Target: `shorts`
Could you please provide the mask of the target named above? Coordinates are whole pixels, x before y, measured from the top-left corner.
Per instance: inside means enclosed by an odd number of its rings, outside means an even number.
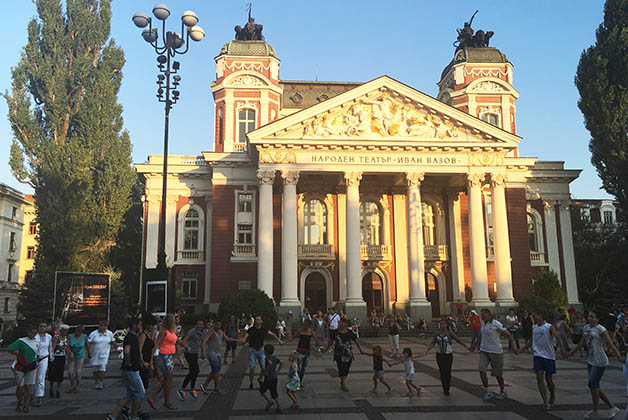
[[[211,367],[212,374],[213,373],[220,373],[222,366],[222,357],[219,353],[211,352],[207,354],[207,359]]]
[[[142,380],[140,376],[139,371],[132,371],[122,370],[121,373],[122,380],[126,387],[126,391],[123,400],[130,401],[143,399],[145,395],[145,389]]]
[[[339,359],[335,359],[336,363],[339,377],[347,377],[352,363],[352,361],[344,362]]]
[[[600,382],[603,375],[605,371],[606,367],[600,367],[594,366],[590,364],[587,364],[588,380],[588,387],[591,389],[600,389]]]
[[[384,375],[384,371],[382,370],[374,370],[373,379],[383,379]]]
[[[26,373],[14,369],[15,378],[17,383],[17,387],[21,387],[27,385],[35,385],[37,369],[34,369]]]
[[[254,369],[256,366],[256,362],[258,363],[261,369],[265,369],[265,357],[263,349],[259,349],[249,348],[248,352],[249,366],[250,369]]]
[[[156,357],[157,364],[160,370],[163,375],[172,375],[174,370],[173,354],[160,354]]]
[[[405,380],[408,381],[413,381],[414,379],[415,373],[413,372],[406,372],[405,376]]]
[[[231,350],[234,351],[237,349],[237,342],[226,342],[226,350],[227,352]]]
[[[273,379],[269,379],[268,377],[264,377],[264,379],[260,387],[260,393],[263,394],[267,391],[270,391],[271,397],[273,399],[277,399],[278,397],[277,384],[278,386],[278,380],[277,378]]]
[[[335,341],[335,337],[337,336],[337,329],[329,329],[328,336],[330,341]]]
[[[549,374],[556,374],[556,364],[555,360],[541,357],[539,356],[533,356],[533,371],[543,371]]]
[[[491,376],[503,376],[503,353],[491,353],[480,351],[479,360],[478,370],[481,372],[486,372],[490,363],[491,366]]]
[[[93,371],[96,372],[105,372],[107,369],[107,364],[108,360],[99,360],[98,359],[97,364],[93,364]]]

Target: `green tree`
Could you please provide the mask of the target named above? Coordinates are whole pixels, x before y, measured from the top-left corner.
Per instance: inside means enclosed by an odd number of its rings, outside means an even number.
[[[628,121],[628,0],[607,0],[604,7],[604,18],[596,33],[596,43],[582,53],[575,78],[575,82],[580,94],[578,105],[584,117],[585,125],[591,136],[589,147],[592,154],[591,160],[602,180],[603,188],[617,199],[623,214],[628,214],[628,139],[627,135]]]
[[[234,314],[237,318],[242,312],[247,315],[252,314],[255,316],[262,316],[264,328],[271,329],[275,328],[278,319],[278,315],[273,300],[262,291],[258,289],[249,289],[236,292],[229,292],[223,299],[220,304],[218,312],[218,316],[223,322],[227,322],[229,315]]]
[[[65,11],[60,0],[36,0],[37,15],[28,24],[28,40],[17,65],[12,70],[12,85],[10,91],[3,93],[9,108],[8,116],[14,136],[9,161],[14,176],[20,181],[31,185],[35,191],[39,240],[33,281],[21,292],[21,314],[40,316],[50,312],[53,274],[57,270],[86,271],[101,271],[107,266],[109,253],[130,202],[133,173],[131,166],[131,145],[128,133],[123,130],[122,108],[116,101],[122,78],[123,52],[110,38],[111,0],[65,0]]]
[[[556,272],[549,270],[542,270],[533,275],[533,294],[525,297],[519,301],[520,309],[525,309],[531,312],[537,310],[544,314],[546,319],[550,319],[553,308],[557,306],[562,309],[565,314],[567,311],[567,296],[561,287]]]

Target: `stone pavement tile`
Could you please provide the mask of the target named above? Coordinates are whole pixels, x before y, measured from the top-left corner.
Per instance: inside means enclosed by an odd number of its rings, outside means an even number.
[[[525,418],[511,412],[452,412],[432,413],[385,413],[384,416],[387,420],[415,420],[419,418],[422,420],[449,420],[453,419],[458,420],[524,420]]]
[[[484,406],[486,403],[479,398],[461,390],[456,388],[452,388],[448,397],[443,394],[441,388],[431,388],[424,387],[420,396],[407,397],[404,392],[403,394],[396,392],[391,395],[383,398],[373,397],[368,398],[369,403],[375,407],[393,407],[416,406],[442,406],[446,407],[455,406]]]
[[[345,413],[341,414],[302,414],[292,412],[282,415],[278,415],[272,414],[256,416],[233,416],[228,418],[231,420],[285,420],[289,419],[308,420],[339,420],[339,416],[344,420],[367,420],[368,418],[366,415],[358,413],[353,413],[349,414]]]

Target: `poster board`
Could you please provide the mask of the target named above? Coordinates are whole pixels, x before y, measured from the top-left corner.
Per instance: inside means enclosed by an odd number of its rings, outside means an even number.
[[[146,281],[146,312],[154,315],[165,316],[167,312],[168,296],[168,284],[167,280],[160,280],[156,281]]]
[[[73,326],[80,324],[87,326],[97,326],[99,321],[109,319],[111,287],[109,274],[103,273],[61,272],[55,272],[55,278],[53,308],[54,318],[60,317],[63,323]]]

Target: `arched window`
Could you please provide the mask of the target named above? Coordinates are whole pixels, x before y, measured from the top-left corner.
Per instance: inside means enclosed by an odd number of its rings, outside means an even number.
[[[240,109],[238,113],[238,134],[237,143],[246,143],[246,133],[250,132],[256,128],[256,111],[253,109],[246,108],[244,109]]]
[[[199,250],[199,214],[197,210],[191,208],[186,212],[184,222],[184,243],[183,250]]]
[[[536,221],[536,216],[530,213],[527,213],[528,235],[529,241],[530,251],[535,252],[541,252],[540,242],[539,224],[537,220]]]
[[[430,246],[435,244],[435,220],[434,213],[432,205],[424,202],[422,205],[422,215],[423,237],[424,245]]]
[[[495,126],[499,127],[499,115],[495,113],[488,112],[480,115],[480,118],[484,121]]]
[[[317,199],[311,199],[305,203],[303,215],[304,235],[304,243],[309,245],[324,244],[328,243],[327,232],[327,210],[324,203]]]
[[[360,224],[361,244],[376,245],[380,245],[380,234],[381,218],[379,206],[374,202],[365,202],[360,205]]]

